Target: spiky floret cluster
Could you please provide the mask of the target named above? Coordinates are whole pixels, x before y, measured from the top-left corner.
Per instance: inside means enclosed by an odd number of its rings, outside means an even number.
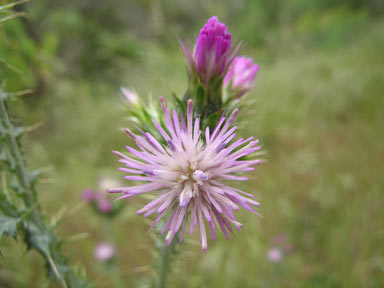
[[[227,120],[222,116],[213,132],[207,127],[203,136],[199,118],[193,119],[193,101],[188,99],[186,121],[182,112],[178,114],[175,110],[171,113],[161,97],[161,102],[165,120],[165,128],[153,121],[154,125],[162,136],[162,141],[156,140],[154,136],[147,132],[141,131],[142,135],[137,135],[126,129],[127,134],[135,141],[139,151],[127,145],[127,149],[135,158],[113,151],[120,158],[120,162],[127,166],[119,170],[132,174],[124,178],[128,180],[144,182],[144,184],[108,189],[113,193],[124,193],[120,198],[125,198],[144,193],[155,192],[157,197],[136,213],[147,216],[157,213],[158,215],[151,228],[163,218],[167,218],[160,233],[166,233],[166,244],[170,244],[176,234],[180,231],[180,242],[182,241],[187,222],[190,223],[189,233],[193,234],[195,227],[199,228],[201,243],[204,251],[207,247],[207,240],[205,224],[207,221],[213,241],[215,237],[216,223],[228,240],[228,231],[233,232],[232,225],[239,230],[241,225],[234,217],[233,211],[238,210],[240,206],[252,212],[258,214],[251,206],[258,207],[259,203],[252,200],[252,195],[225,184],[225,180],[246,181],[246,177],[236,175],[236,173],[255,170],[252,166],[260,164],[261,160],[241,160],[246,156],[260,149],[258,141],[251,138],[234,140],[237,126],[231,127],[238,110],[236,109]]]

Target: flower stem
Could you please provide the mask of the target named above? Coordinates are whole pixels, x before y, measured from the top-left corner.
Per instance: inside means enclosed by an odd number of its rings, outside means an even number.
[[[118,288],[123,288],[125,287],[117,261],[117,255],[115,255],[115,260],[114,258],[112,262],[108,263],[108,267],[115,283],[115,287]],[[105,235],[108,235],[108,242],[110,242],[116,249],[117,242],[116,237],[116,233],[111,219],[109,218],[105,218],[104,216],[104,227]]]
[[[177,241],[172,241],[170,245],[169,246],[165,245],[163,246],[165,247],[157,247],[161,249],[159,249],[159,254],[157,259],[156,260],[155,264],[156,272],[155,287],[158,288],[163,288],[167,287],[167,280],[168,276],[171,271],[171,262],[173,258],[174,254],[176,254],[176,245]]]

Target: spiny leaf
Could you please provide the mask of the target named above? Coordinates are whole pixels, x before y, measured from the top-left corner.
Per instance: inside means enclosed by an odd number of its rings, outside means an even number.
[[[36,183],[39,177],[42,173],[40,170],[32,170],[29,174],[30,183],[32,184]]]
[[[25,241],[27,244],[28,249],[36,248],[34,249],[36,249],[44,255],[46,256],[50,256],[50,252],[49,245],[52,240],[52,234],[47,231],[43,231],[33,223],[30,221],[23,221],[24,230],[26,231]]]
[[[12,218],[18,218],[19,213],[16,207],[11,203],[6,194],[5,194],[3,190],[0,194],[0,212],[7,216],[8,216]]]
[[[25,194],[26,192],[25,187],[21,186],[18,177],[13,173],[12,172],[11,177],[9,184],[9,187],[15,191],[18,196],[21,196]]]
[[[59,251],[61,242],[53,233],[50,229],[42,228],[37,227],[35,224],[29,221],[24,221],[23,225],[26,232],[26,237],[25,241],[29,249],[35,248],[43,255],[47,262],[46,264],[49,276],[55,276],[61,283],[63,287],[77,288],[92,287],[86,280],[85,278],[80,275],[68,265],[67,260]]]
[[[1,240],[2,236],[4,233],[10,237],[16,238],[17,234],[17,228],[19,221],[19,219],[17,218],[7,216],[2,212],[0,212],[0,238]]]
[[[18,127],[14,128],[11,132],[10,130],[9,133],[12,133],[14,137],[18,138],[19,137],[26,133],[27,132],[27,128],[25,127]]]
[[[2,133],[1,137],[4,138],[6,135],[8,133],[12,135],[17,138],[21,137],[23,135],[36,129],[42,125],[42,123],[37,123],[37,124],[30,126],[22,126],[14,128],[11,130],[6,130],[2,131]]]
[[[6,164],[9,164],[9,161],[7,152],[3,149],[1,149],[0,152],[0,162],[2,162]]]

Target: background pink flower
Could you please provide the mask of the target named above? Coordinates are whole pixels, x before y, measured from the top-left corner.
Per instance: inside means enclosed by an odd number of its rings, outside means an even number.
[[[115,248],[112,244],[106,243],[99,243],[95,248],[94,253],[94,257],[97,261],[104,262],[108,261],[114,258],[116,251],[115,253]]]

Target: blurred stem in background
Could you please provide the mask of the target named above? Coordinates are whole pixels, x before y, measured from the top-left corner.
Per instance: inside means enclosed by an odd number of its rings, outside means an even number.
[[[116,262],[117,260],[117,256],[116,254],[112,260],[113,261],[106,262],[105,265],[108,270],[111,274],[116,287],[118,288],[122,288],[126,287],[123,280],[122,281],[121,273],[119,269],[119,267]],[[113,223],[110,218],[105,217],[104,220],[104,229],[107,236],[108,234],[108,240],[115,248],[117,244],[116,234],[114,230]]]

